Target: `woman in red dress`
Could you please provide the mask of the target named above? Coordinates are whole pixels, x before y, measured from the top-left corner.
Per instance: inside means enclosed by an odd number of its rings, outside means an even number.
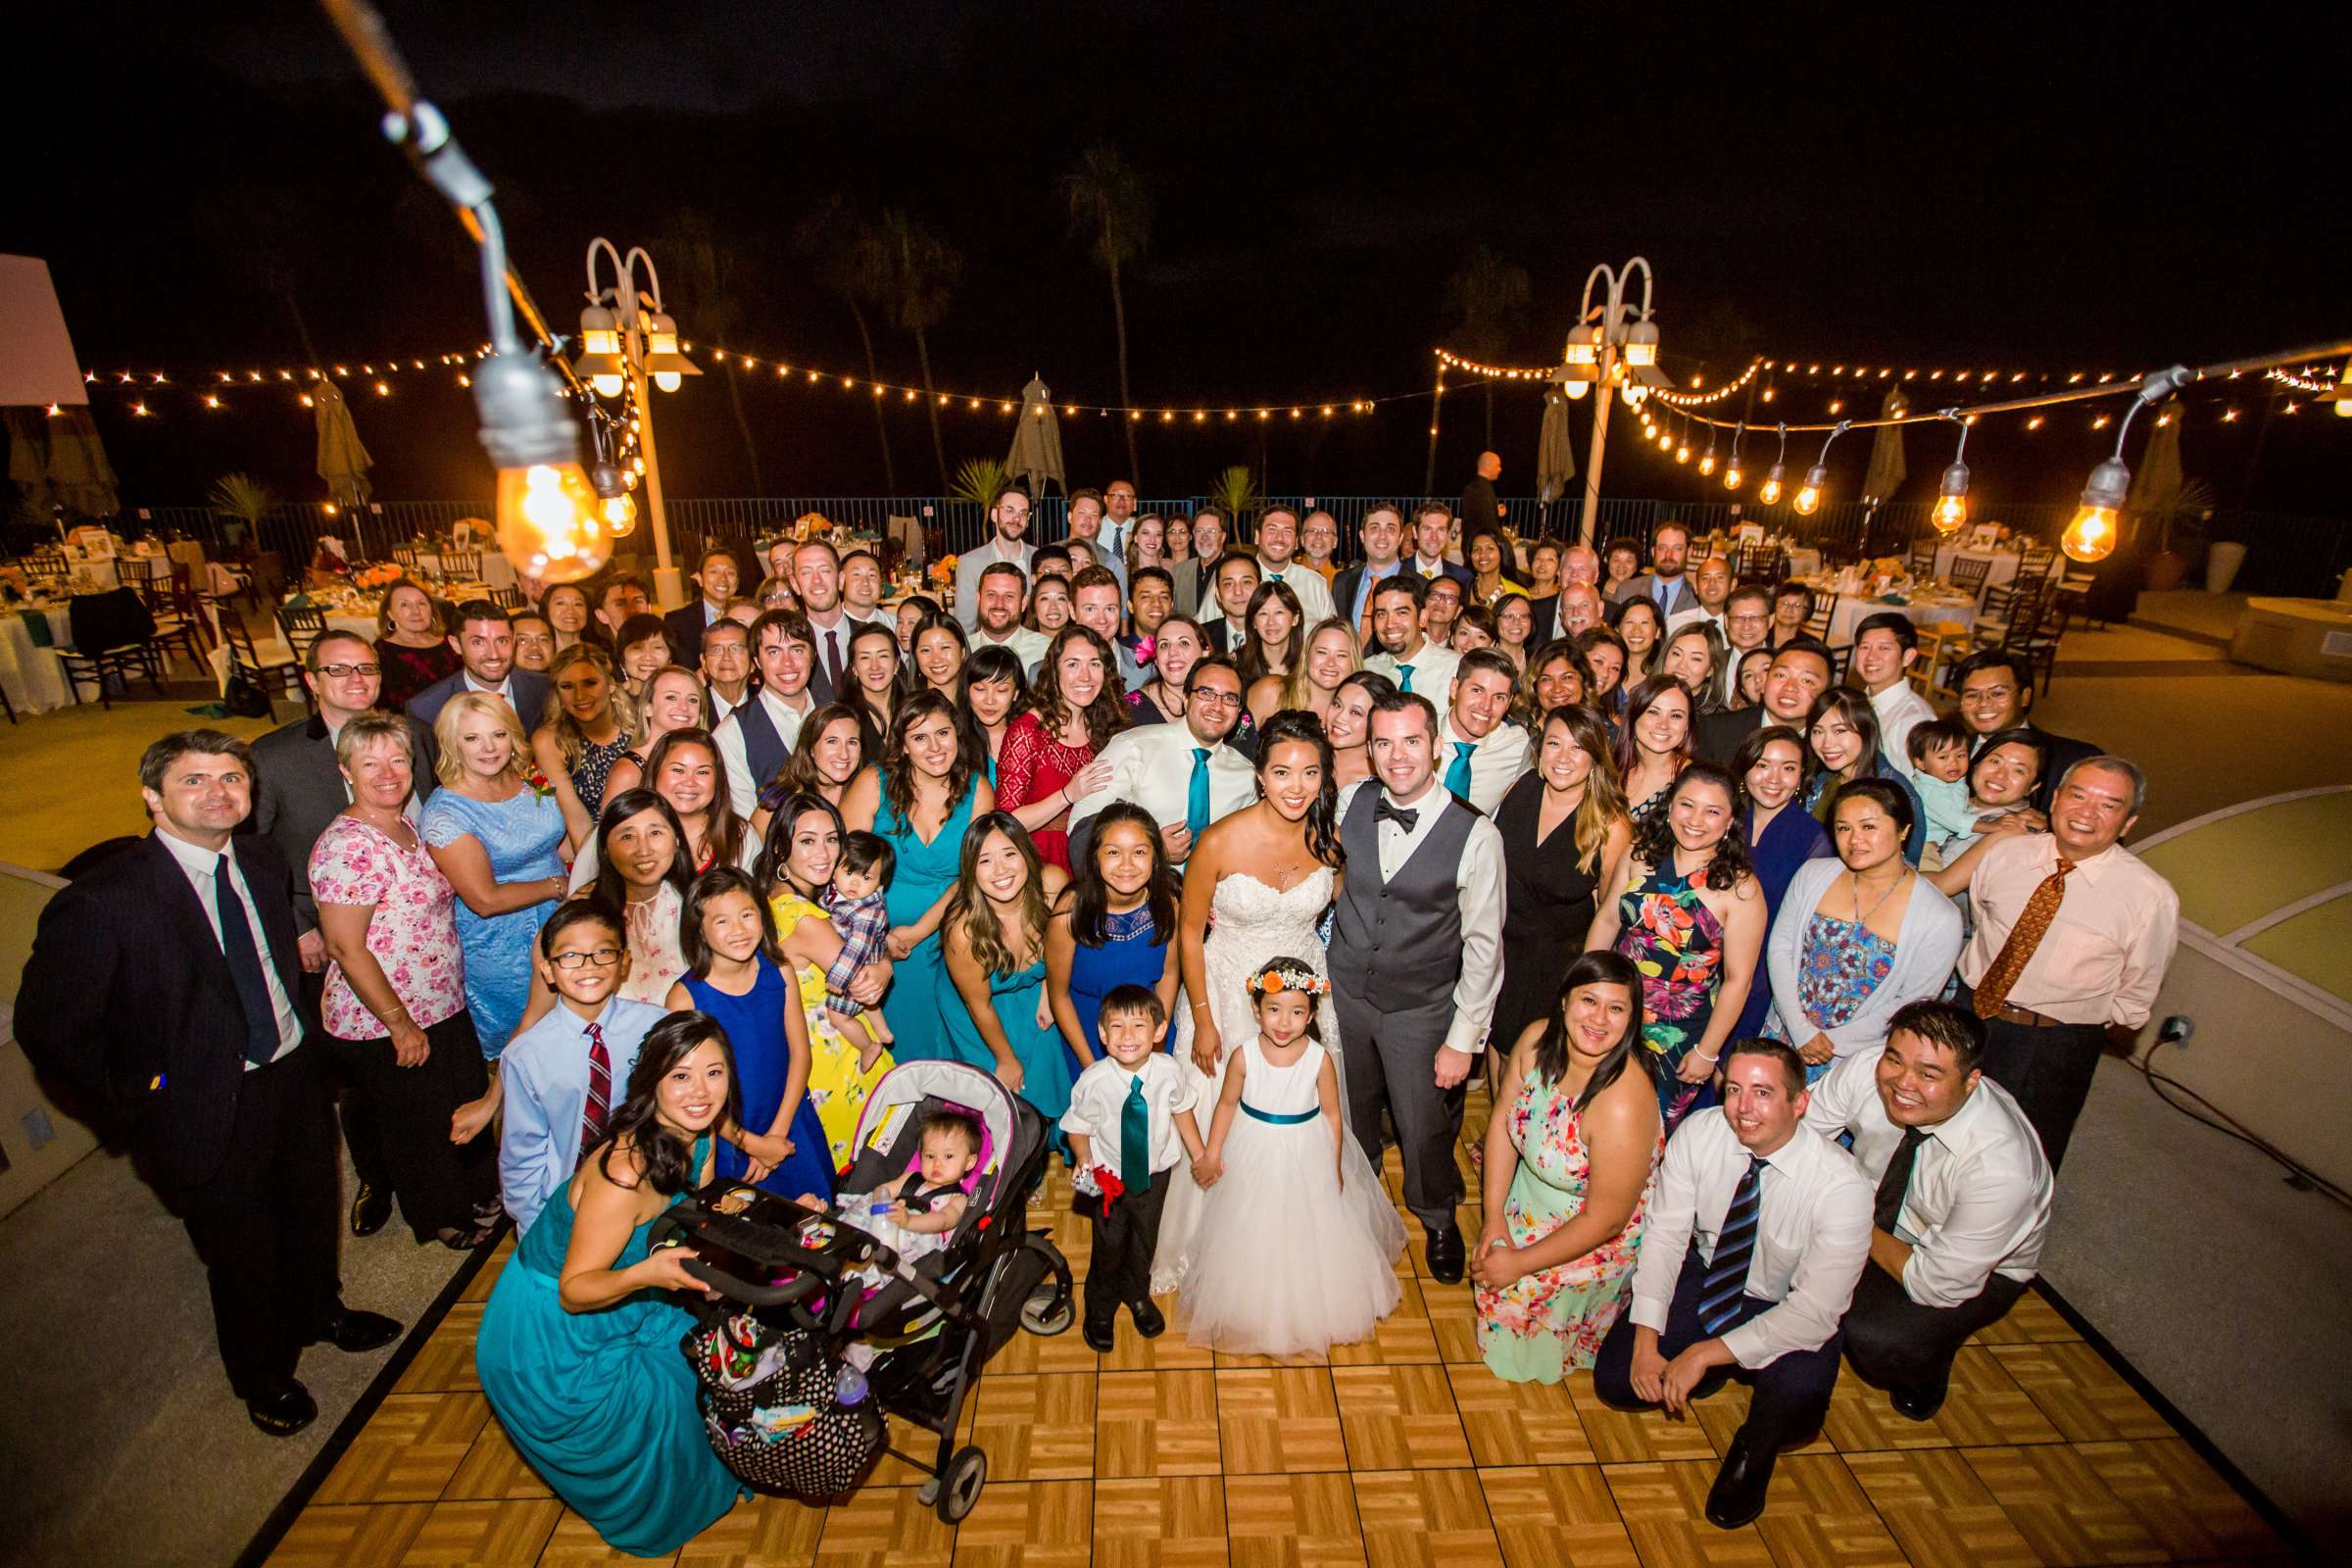
[[[1004,734],[998,762],[997,805],[1023,823],[1043,860],[1069,870],[1066,834],[1071,805],[1107,786],[1111,770],[1098,757],[1108,738],[1126,725],[1127,712],[1110,673],[1116,668],[1110,646],[1093,629],[1072,621],[1056,633],[1038,668],[1032,710],[1013,721]]]

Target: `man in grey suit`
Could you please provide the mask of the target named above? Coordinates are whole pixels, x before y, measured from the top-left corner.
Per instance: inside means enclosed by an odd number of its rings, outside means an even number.
[[[1663,619],[1679,612],[1702,609],[1695,587],[1685,573],[1689,536],[1687,527],[1678,521],[1660,522],[1652,534],[1651,570],[1627,581],[1622,597],[1629,599],[1637,595],[1649,598],[1656,604]]]
[[[473,600],[459,606],[460,633],[450,641],[463,660],[460,670],[417,693],[407,705],[408,713],[425,728],[420,773],[430,775],[437,761],[437,745],[431,731],[443,708],[461,689],[498,694],[514,709],[525,732],[517,742],[527,748],[530,732],[545,720],[551,686],[545,675],[514,667],[513,633],[509,612],[489,600]]]
[[[1222,612],[1215,606],[1210,575],[1215,562],[1223,554],[1226,529],[1222,514],[1213,508],[1202,507],[1192,521],[1192,555],[1171,566],[1177,613],[1186,617],[1214,616]]]
[[[1009,484],[1001,490],[989,514],[991,532],[987,542],[960,555],[957,560],[954,612],[969,634],[977,629],[978,581],[983,569],[1002,561],[1020,567],[1025,576],[1031,574],[1034,547],[1025,542],[1032,503],[1026,491]]]
[[[326,956],[307,872],[311,852],[320,835],[352,798],[336,760],[336,739],[353,715],[377,706],[381,671],[371,643],[354,632],[329,629],[309,650],[305,679],[318,705],[316,713],[264,735],[251,743],[255,776],[253,812],[236,831],[269,839],[292,872],[292,902],[305,999],[315,1009],[322,990]],[[345,1081],[341,1120],[359,1181],[349,1220],[355,1235],[371,1235],[390,1218],[392,1191],[374,1120],[354,1085]],[[431,772],[418,767],[411,809],[434,787]],[[424,729],[411,718],[413,756],[424,757]]]

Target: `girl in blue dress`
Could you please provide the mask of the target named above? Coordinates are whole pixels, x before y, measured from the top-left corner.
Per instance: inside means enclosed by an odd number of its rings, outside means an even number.
[[[726,1033],[735,1058],[741,1119],[748,1132],[741,1149],[725,1146],[718,1151],[717,1173],[726,1180],[750,1179],[781,1196],[834,1192],[834,1171],[825,1131],[808,1092],[811,1055],[807,1019],[777,961],[773,919],[750,876],[731,865],[707,872],[695,882],[684,906],[680,944],[690,971],[670,989],[666,1004],[672,1010],[697,1010],[716,1020]],[[765,1174],[751,1175],[755,1162]]]
[[[484,1311],[475,1342],[477,1370],[487,1400],[517,1450],[554,1491],[618,1551],[667,1557],[730,1509],[740,1493],[737,1481],[712,1455],[697,1406],[695,1378],[677,1345],[695,1321],[672,1293],[702,1290],[683,1265],[696,1254],[682,1247],[649,1254],[647,1231],[661,1213],[710,1175],[712,1135],[732,1132],[733,1072],[726,1037],[712,1018],[688,1012],[669,1016],[648,1033],[619,1103],[571,1180],[554,1196],[502,1272]]]
[[[1009,812],[995,811],[976,817],[964,836],[957,878],[943,923],[945,975],[938,998],[955,1056],[994,1072],[1053,1124],[1067,1108],[1075,1074],[1046,1000],[1046,931],[1051,907],[1066,886],[1066,872],[1043,862],[1029,834]]]
[[[1047,933],[1048,993],[1060,1034],[1080,1073],[1100,1055],[1099,1017],[1103,998],[1118,985],[1140,985],[1157,992],[1167,1015],[1173,1016],[1177,970],[1173,938],[1178,926],[1178,900],[1159,829],[1150,813],[1132,803],[1117,801],[1096,815],[1089,852],[1078,863],[1068,889],[1056,906]]]
[[[883,762],[853,779],[841,805],[846,828],[871,830],[891,843],[898,864],[886,903],[892,929],[887,950],[896,969],[882,1006],[895,1038],[891,1052],[898,1062],[956,1056],[941,1007],[944,977],[939,931],[956,879],[966,828],[975,815],[993,810],[996,795],[967,756],[956,708],[935,690],[906,695],[895,710]]]

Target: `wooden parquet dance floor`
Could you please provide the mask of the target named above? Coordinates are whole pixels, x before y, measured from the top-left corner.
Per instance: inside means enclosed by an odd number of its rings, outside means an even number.
[[[1470,1289],[1427,1280],[1410,1221],[1401,1304],[1371,1343],[1336,1348],[1325,1363],[1218,1355],[1188,1344],[1171,1298],[1169,1333],[1145,1342],[1122,1312],[1112,1354],[1091,1352],[1074,1330],[1050,1340],[1021,1335],[985,1370],[965,1423],[989,1456],[989,1483],[968,1519],[949,1528],[915,1498],[915,1471],[890,1456],[853,1500],[828,1509],[764,1497],[743,1502],[676,1555],[677,1568],[1318,1568],[1345,1563],[1425,1568],[1636,1568],[1908,1564],[1923,1568],[2147,1563],[2238,1563],[2287,1557],[2289,1549],[2239,1494],[2037,1294],[1961,1351],[1949,1399],[1934,1422],[1913,1424],[1847,1369],[1821,1438],[1780,1459],[1767,1511],[1753,1526],[1727,1534],[1704,1523],[1703,1500],[1747,1396],[1733,1383],[1683,1422],[1605,1409],[1583,1373],[1559,1387],[1502,1384],[1478,1361]],[[520,1461],[488,1410],[473,1372],[474,1328],[509,1249],[502,1249],[440,1324],[298,1515],[269,1561],[290,1568],[438,1568],[647,1562],[613,1552]],[[1082,1277],[1088,1243],[1058,1167],[1038,1209]],[[929,1435],[894,1422],[893,1440],[916,1452]],[[1475,1205],[1464,1207],[1464,1233],[1478,1235]],[[1394,1198],[1399,1174],[1393,1150],[1386,1174]],[[1483,1126],[1483,1096],[1465,1120]]]

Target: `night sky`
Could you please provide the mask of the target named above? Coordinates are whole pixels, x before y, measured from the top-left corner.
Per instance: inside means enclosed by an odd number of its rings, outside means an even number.
[[[1482,242],[1531,274],[1535,301],[1492,353],[1518,365],[1554,359],[1590,267],[1642,252],[1655,265],[1667,371],[1721,382],[1758,354],[1808,361],[2118,372],[2320,341],[2350,328],[2340,94],[2297,85],[2352,45],[2341,10],[2116,6],[1755,8],[1729,22],[1684,8],[1101,5],[478,3],[388,5],[393,32],[499,192],[517,266],[561,331],[576,322],[585,242],[598,232],[655,252],[685,210],[702,215],[737,264],[735,348],[865,378],[856,327],[791,243],[799,220],[828,194],[915,214],[963,251],[963,281],[929,346],[940,388],[1009,398],[1039,369],[1061,402],[1118,401],[1109,297],[1054,186],[1089,143],[1112,141],[1152,178],[1156,210],[1151,249],[1126,276],[1136,401],[1187,410],[1387,396],[1428,387],[1433,344],[1466,347],[1446,306],[1446,280]],[[307,365],[296,311],[324,362],[434,355],[483,338],[469,246],[374,129],[376,107],[312,6],[57,6],[14,39],[0,248],[48,259],[85,365],[179,371]],[[1428,403],[1325,424],[1144,429],[1144,494],[1193,494],[1229,463],[1262,466],[1270,489],[1409,493],[1422,483]],[[209,415],[182,393],[134,422],[111,390],[97,406],[130,502],[194,502],[225,470],[251,469],[293,499],[316,491],[310,420],[285,391],[253,390]],[[2238,385],[2239,421],[2192,408],[2186,465],[2230,502],[2337,514],[2351,428],[2314,410],[2265,425],[2260,390]],[[886,488],[869,398],[760,375],[741,388],[768,495],[875,494]],[[352,399],[382,498],[486,495],[466,394],[439,368]],[[659,406],[665,476],[674,496],[749,494],[753,470],[690,284],[672,269],[667,301],[710,373]],[[2033,436],[1987,424],[1969,444],[1981,497],[2065,501],[2102,452],[2084,410]],[[1518,385],[1495,398],[1505,494],[1531,491],[1538,394]],[[893,395],[888,427],[902,494],[939,486],[924,415]],[[1455,492],[1486,433],[1483,398],[1448,394],[1436,488]],[[1126,465],[1117,419],[1064,421],[1074,482],[1103,484]],[[1696,475],[1613,442],[1608,494],[1698,495]],[[960,409],[943,416],[948,462],[1004,455],[1009,420]],[[1904,500],[1932,496],[1944,438],[1916,435]],[[920,382],[911,338],[877,325],[883,378]],[[1776,408],[1818,419],[1830,389],[1786,381]],[[1844,483],[1858,480],[1868,442],[1840,443]]]

